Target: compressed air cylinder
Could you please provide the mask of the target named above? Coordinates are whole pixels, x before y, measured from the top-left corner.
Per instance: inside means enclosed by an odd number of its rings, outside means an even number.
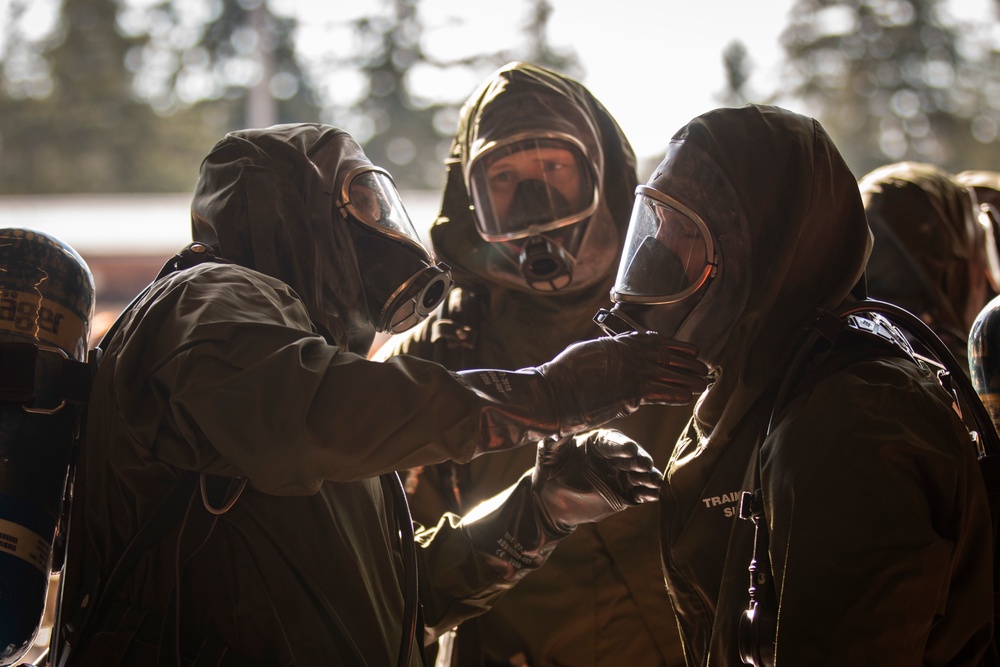
[[[79,428],[81,407],[61,401],[60,384],[65,360],[86,363],[94,304],[94,282],[87,264],[72,248],[52,236],[28,229],[0,228],[0,348],[5,351],[8,369],[18,365],[22,358],[34,359],[34,395],[28,402],[4,397],[0,402],[0,665],[15,665],[31,646],[40,627],[52,563],[53,544],[61,511],[75,439]]]
[[[976,318],[971,328],[968,343],[968,357],[972,384],[986,408],[994,427],[1000,432],[1000,297],[996,297],[986,305]]]

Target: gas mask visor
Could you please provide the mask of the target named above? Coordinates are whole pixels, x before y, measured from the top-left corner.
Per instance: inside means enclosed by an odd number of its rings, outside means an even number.
[[[416,325],[440,305],[451,286],[450,268],[445,265],[436,263],[422,243],[402,203],[390,175],[383,169],[367,165],[351,171],[344,180],[337,206],[348,221],[370,316],[378,332],[393,334],[400,333]]]
[[[620,303],[651,304],[669,304],[683,300],[705,286],[714,274],[717,266],[715,248],[712,235],[700,215],[660,191],[641,185],[636,188],[636,198],[626,237],[624,251],[615,283],[610,294],[613,301]]]
[[[478,230],[483,239],[489,242],[509,241],[536,235],[575,223],[592,215],[598,204],[596,177],[583,145],[571,135],[549,134],[543,136],[518,134],[500,141],[488,143],[475,153],[468,164],[467,187],[476,212],[475,217]]]

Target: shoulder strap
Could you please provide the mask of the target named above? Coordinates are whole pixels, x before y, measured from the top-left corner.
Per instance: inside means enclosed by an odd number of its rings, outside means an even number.
[[[232,263],[216,255],[213,248],[205,244],[196,242],[188,245],[168,260],[162,267],[154,279],[126,306],[112,325],[104,335],[96,348],[99,352],[95,361],[99,363],[100,357],[109,342],[122,325],[124,318],[149,291],[156,282],[170,274],[185,269],[207,262],[224,263]]]
[[[453,289],[443,304],[439,318],[433,322],[430,334],[431,360],[452,371],[464,370],[477,366],[473,356],[478,340],[481,310],[489,294],[476,288],[462,287]],[[439,483],[450,503],[449,510],[460,513],[467,509],[463,507],[462,492],[468,483],[469,471],[467,466],[449,460],[436,465],[442,473]],[[407,470],[406,488],[416,488],[423,468]]]
[[[477,289],[464,287],[452,290],[442,306],[440,317],[433,322],[430,334],[430,341],[432,345],[432,360],[453,371],[465,370],[472,364],[471,354],[478,343],[479,315],[483,300]]]
[[[769,551],[769,532],[763,493],[760,483],[760,448],[775,426],[793,393],[800,393],[831,373],[864,359],[889,355],[913,359],[913,353],[904,336],[887,320],[878,315],[867,317],[852,315],[845,320],[828,313],[821,313],[793,359],[776,393],[770,417],[755,446],[750,470],[753,492],[742,492],[738,515],[740,519],[752,521],[754,528],[753,554],[748,569],[750,578],[748,607],[743,613],[738,626],[738,647],[743,664],[758,667],[771,667],[774,663],[778,608]]]
[[[410,658],[413,650],[419,614],[419,600],[416,543],[412,522],[402,481],[396,472],[383,474],[380,479],[383,487],[387,494],[387,501],[392,507],[392,513],[396,520],[400,547],[403,564],[404,600],[404,615],[402,621],[402,638],[397,660],[398,667],[405,667],[410,664]]]

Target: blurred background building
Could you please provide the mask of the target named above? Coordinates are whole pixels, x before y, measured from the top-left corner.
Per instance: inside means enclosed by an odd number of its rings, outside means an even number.
[[[157,274],[166,261],[190,242],[190,194],[151,194],[96,193],[92,194],[0,195],[0,225],[31,228],[51,234],[76,250],[86,262],[95,278],[96,301],[91,340],[95,345],[120,312]],[[440,196],[432,190],[402,191],[401,196],[410,215],[423,233],[436,214]]]

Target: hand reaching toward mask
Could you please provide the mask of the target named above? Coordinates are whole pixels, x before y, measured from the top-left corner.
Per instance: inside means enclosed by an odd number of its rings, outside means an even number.
[[[686,405],[708,386],[708,369],[697,357],[697,347],[653,332],[630,332],[611,337],[605,337],[575,343],[538,369],[550,386],[556,398],[560,420],[560,436],[600,426],[610,420],[630,414],[645,404]]]
[[[477,421],[482,429],[473,456],[522,446],[555,436],[563,437],[597,428],[614,419],[628,415],[646,404],[685,405],[708,386],[708,369],[697,357],[697,347],[651,332],[630,332],[573,343],[550,361],[539,366],[512,371],[494,370],[469,370],[456,373],[460,380],[486,400]]]

